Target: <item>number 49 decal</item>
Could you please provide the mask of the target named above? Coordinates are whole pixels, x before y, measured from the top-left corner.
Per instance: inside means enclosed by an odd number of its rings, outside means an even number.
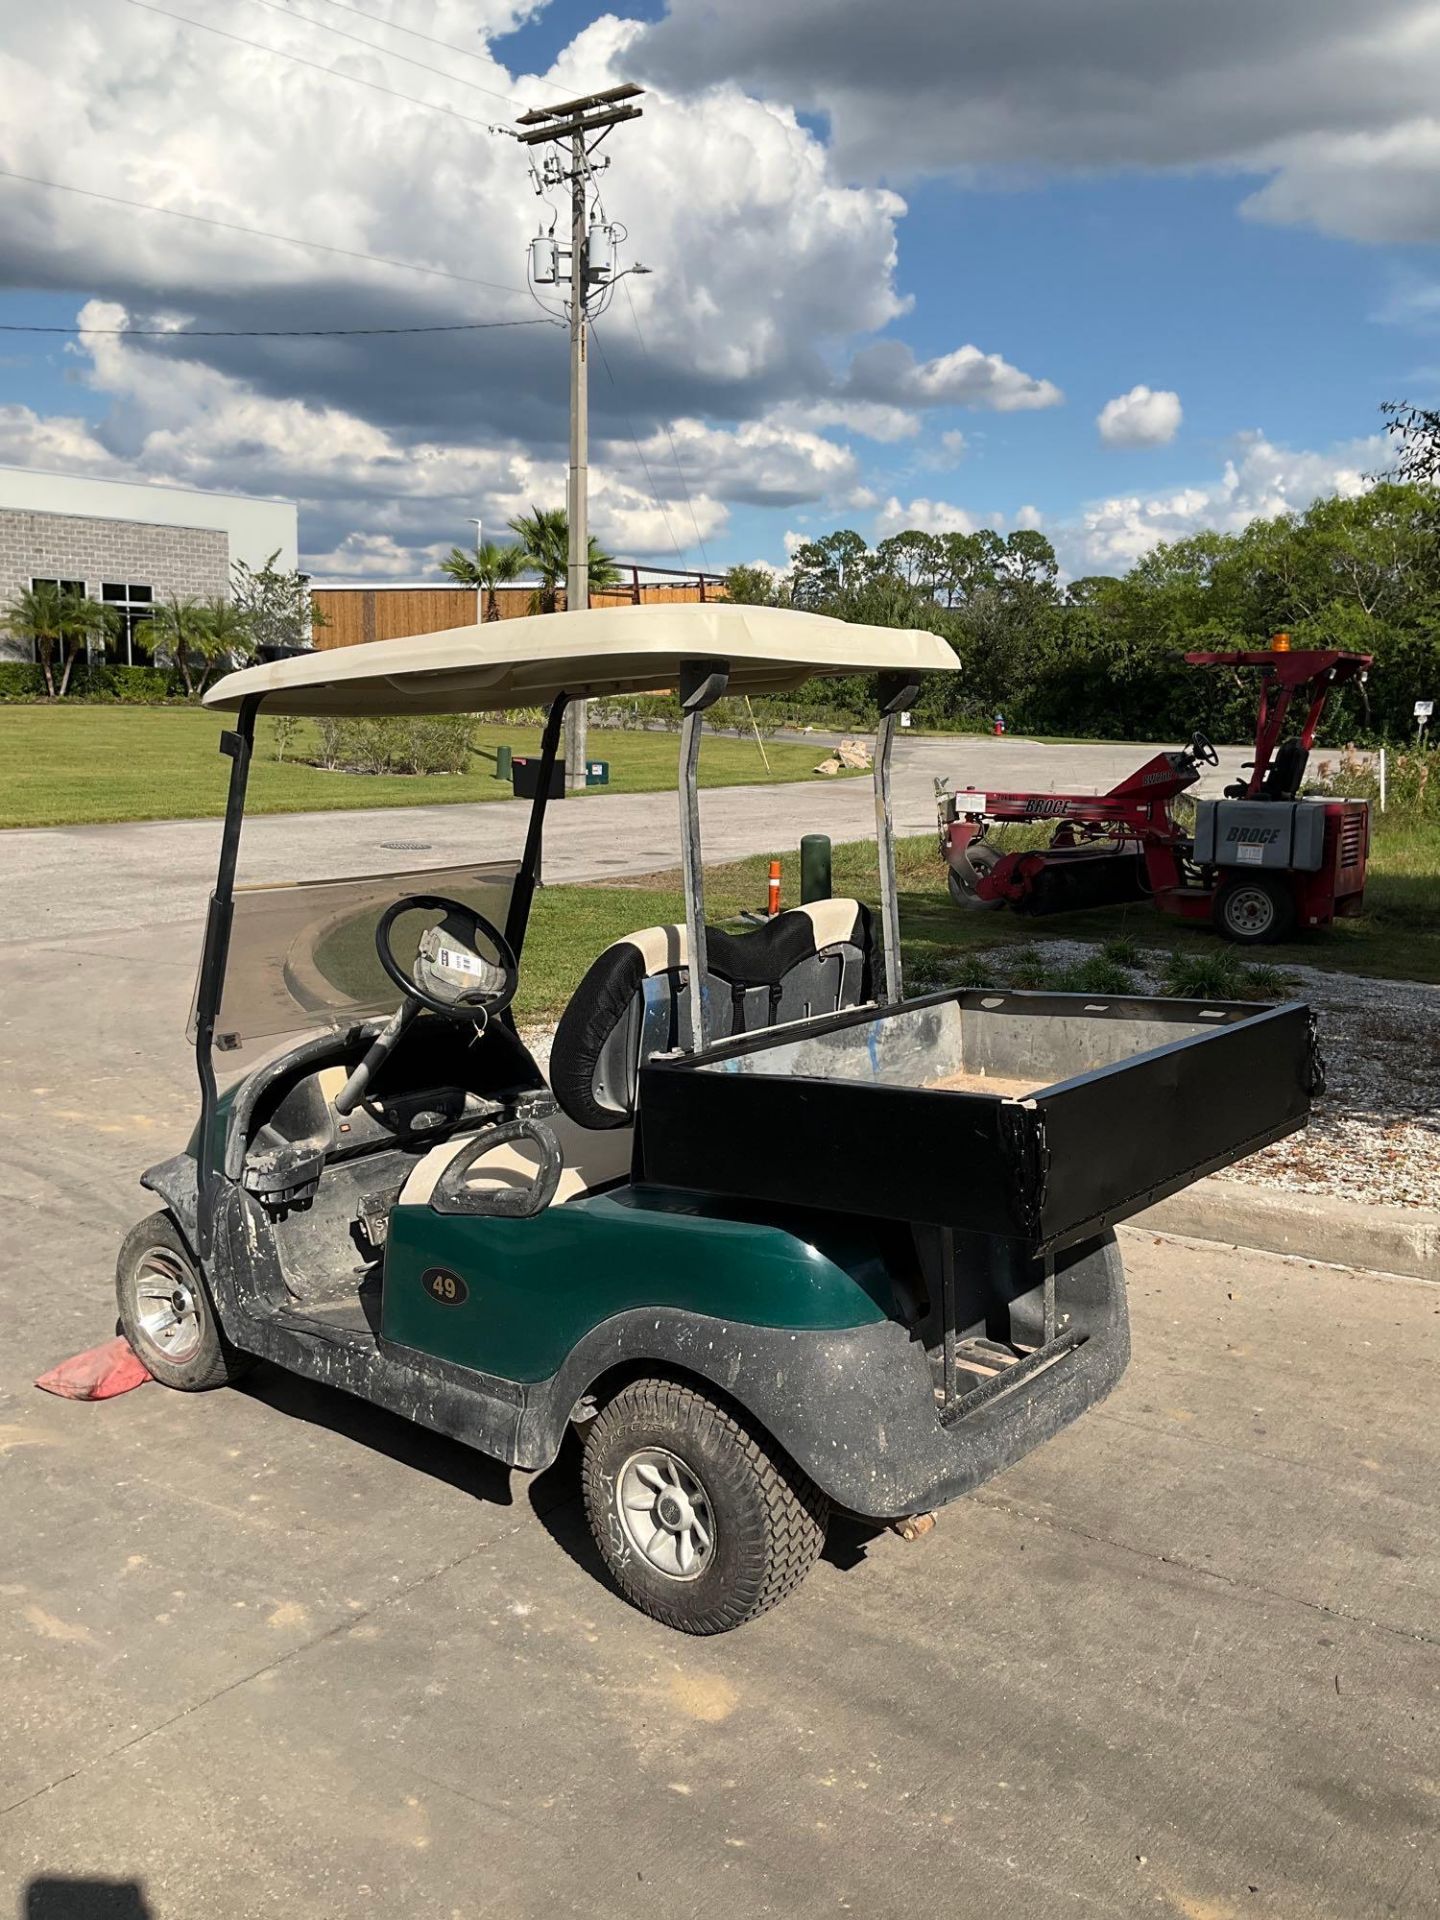
[[[421,1275],[421,1285],[428,1295],[440,1305],[459,1305],[468,1298],[468,1289],[464,1281],[456,1274],[444,1268],[432,1267]]]

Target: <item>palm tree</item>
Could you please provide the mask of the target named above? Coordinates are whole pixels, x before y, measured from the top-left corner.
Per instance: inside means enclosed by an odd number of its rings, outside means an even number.
[[[193,697],[195,692],[191,662],[192,652],[203,660],[206,656],[207,638],[207,609],[197,598],[172,594],[169,598],[157,604],[149,624],[149,640],[153,648],[167,652],[180,672],[186,697]]]
[[[528,515],[519,515],[508,523],[518,538],[525,557],[540,575],[540,584],[531,598],[531,612],[552,613],[558,610],[559,593],[566,579],[569,547],[568,517],[564,509],[541,509],[533,507]],[[601,591],[614,586],[619,576],[613,558],[602,551],[593,536],[588,540],[590,591]]]
[[[0,627],[18,638],[31,641],[43,673],[47,694],[51,699],[64,698],[77,654],[92,638],[103,636],[112,629],[114,617],[110,609],[79,592],[62,590],[55,582],[42,582],[16,592],[0,615]],[[57,658],[61,668],[58,686],[54,675]]]
[[[490,621],[500,618],[495,592],[498,586],[514,580],[523,571],[527,555],[521,545],[502,545],[487,541],[468,553],[456,546],[441,564],[441,570],[461,584],[475,589],[482,594],[483,620]]]
[[[197,649],[205,662],[198,689],[202,694],[212,670],[221,663],[232,665],[252,658],[256,650],[250,619],[232,600],[222,594],[205,600],[203,608],[204,620],[199,632]]]

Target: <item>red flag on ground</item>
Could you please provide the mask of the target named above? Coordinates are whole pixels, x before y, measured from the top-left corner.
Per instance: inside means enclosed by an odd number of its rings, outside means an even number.
[[[92,1401],[109,1399],[141,1386],[152,1377],[125,1338],[118,1335],[107,1343],[74,1356],[39,1377],[35,1383],[42,1390],[73,1400]]]

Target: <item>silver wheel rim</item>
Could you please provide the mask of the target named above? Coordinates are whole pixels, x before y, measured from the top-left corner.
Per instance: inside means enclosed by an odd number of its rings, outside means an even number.
[[[141,1257],[137,1267],[136,1310],[139,1332],[165,1360],[181,1365],[193,1357],[202,1343],[203,1327],[195,1279],[176,1255],[163,1248],[152,1248]]]
[[[1232,892],[1227,905],[1227,917],[1231,925],[1238,931],[1250,934],[1258,934],[1268,930],[1275,917],[1274,904],[1268,893],[1259,888],[1249,887]]]
[[[663,1448],[646,1448],[628,1456],[615,1479],[615,1510],[626,1539],[649,1566],[668,1579],[691,1582],[703,1573],[714,1556],[716,1531],[712,1507],[703,1484],[686,1464]]]

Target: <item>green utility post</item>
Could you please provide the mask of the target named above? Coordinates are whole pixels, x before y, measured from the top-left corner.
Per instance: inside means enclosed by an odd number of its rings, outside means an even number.
[[[801,867],[801,904],[828,899],[832,896],[832,851],[830,837],[820,834],[802,836],[800,847]]]
[[[494,778],[498,780],[513,781],[512,748],[508,745],[499,745],[496,751]]]

